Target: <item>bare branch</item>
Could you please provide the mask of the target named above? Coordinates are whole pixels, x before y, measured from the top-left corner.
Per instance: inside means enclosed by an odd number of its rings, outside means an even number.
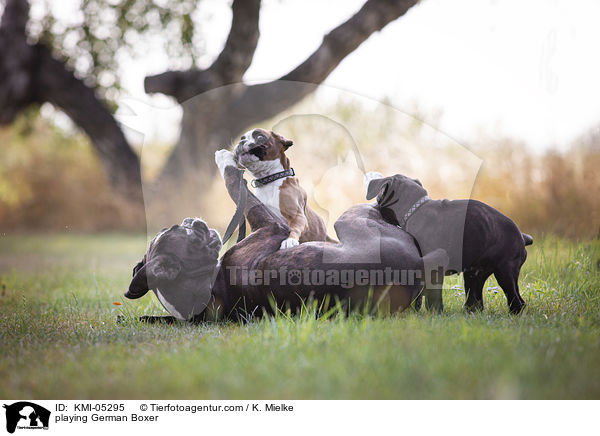
[[[260,0],[234,0],[232,7],[232,23],[230,33],[223,49],[213,64],[206,70],[168,71],[162,74],[146,77],[144,81],[144,88],[147,93],[161,93],[175,97],[180,103],[201,93],[217,87],[241,81],[243,75],[251,63],[259,38],[259,22]]]
[[[29,9],[29,3],[24,0],[8,0],[5,7],[0,25],[0,124],[7,124],[13,121],[17,114],[29,104],[33,98],[31,90],[31,73],[36,61],[26,41],[25,31]]]
[[[218,75],[222,80],[224,84],[230,84],[236,82],[241,81],[243,75],[250,65],[259,39],[259,22],[260,0],[234,0],[232,7],[232,22],[230,32],[224,48],[214,63],[209,69]]]
[[[373,33],[380,30],[390,22],[405,14],[419,0],[368,0],[356,14],[325,36],[321,45],[314,53],[295,69],[280,79],[283,80],[299,81],[318,84],[322,82],[337,66],[346,56],[352,52]]]
[[[175,97],[179,103],[181,103],[204,91],[215,87],[215,76],[206,70],[191,69],[184,71],[169,71],[153,76],[147,76],[144,80],[145,93],[160,93]]]
[[[276,81],[247,87],[237,100],[232,101],[227,112],[232,119],[245,121],[242,129],[255,123],[272,117],[299,101],[316,89],[316,85],[322,83],[347,55],[352,52],[373,33],[380,30],[386,25],[404,14],[420,0],[369,0],[355,15],[325,36],[319,48],[301,64],[296,68]]]
[[[12,35],[20,35],[25,40],[25,31],[29,13],[29,2],[26,0],[7,0],[5,6],[0,26],[1,32],[5,32]]]

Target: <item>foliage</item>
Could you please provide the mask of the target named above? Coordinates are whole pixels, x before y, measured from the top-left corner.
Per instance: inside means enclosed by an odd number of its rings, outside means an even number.
[[[151,37],[158,34],[169,59],[177,59],[179,67],[191,67],[202,53],[202,45],[198,40],[200,28],[193,16],[199,2],[195,0],[179,0],[175,2],[156,0],[79,0],[80,5],[66,17],[52,0],[31,0],[33,9],[38,12],[32,15],[29,25],[30,38],[34,41],[40,41],[53,48],[54,52],[65,59],[67,63],[87,85],[93,87],[110,100],[114,100],[120,87],[118,59],[121,54],[132,57],[140,55],[140,46]]]
[[[3,154],[0,163],[0,227],[3,232],[19,229],[63,230],[97,230],[110,228],[133,229],[143,228],[144,223],[143,216],[123,199],[113,193],[91,146],[81,134],[67,134],[37,117],[34,109],[25,116],[20,118],[13,127],[0,129],[0,141],[3,146]]]
[[[525,147],[521,144],[505,140],[489,144],[480,152],[485,160],[473,192],[473,197],[487,201],[515,220],[521,228],[536,234],[548,233],[561,235],[573,238],[587,238],[600,237],[600,174],[597,170],[600,166],[600,136],[592,143],[576,143],[568,150],[562,152],[551,150],[542,155],[533,155],[524,151]]]

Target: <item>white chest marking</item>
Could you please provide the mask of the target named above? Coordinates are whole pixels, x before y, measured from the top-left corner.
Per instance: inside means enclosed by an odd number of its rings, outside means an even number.
[[[285,220],[281,213],[280,206],[280,196],[279,198],[280,189],[283,183],[284,179],[280,179],[263,186],[255,188],[255,194],[258,199],[263,203],[269,207],[277,216]]]
[[[156,288],[156,294],[158,298],[161,303],[169,313],[179,320],[185,320],[186,318],[179,313],[162,295],[160,290]]]
[[[280,196],[279,198],[280,189],[285,179],[283,178],[272,182],[266,185],[255,188],[255,194],[258,199],[269,207],[279,217],[285,220],[281,213],[280,206]],[[261,178],[278,172],[285,171],[280,161],[278,158],[277,160],[252,162],[252,165],[248,165],[248,169],[255,178]]]

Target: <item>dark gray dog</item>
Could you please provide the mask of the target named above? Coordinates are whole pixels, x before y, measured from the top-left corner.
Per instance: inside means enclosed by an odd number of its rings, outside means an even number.
[[[425,289],[427,305],[442,311],[441,286],[443,275],[464,272],[465,293],[467,297],[465,307],[470,310],[483,310],[482,289],[487,278],[493,273],[504,292],[511,312],[519,313],[526,304],[519,294],[518,279],[520,270],[527,257],[525,246],[533,244],[533,237],[522,233],[513,221],[495,209],[481,202],[474,200],[431,200],[419,180],[399,175],[371,180],[368,186],[367,199],[377,198],[377,204],[384,219],[406,231],[414,237],[423,256],[439,248],[445,249],[450,259],[448,266],[440,276],[438,292],[428,295]],[[434,265],[428,269],[438,268]]]

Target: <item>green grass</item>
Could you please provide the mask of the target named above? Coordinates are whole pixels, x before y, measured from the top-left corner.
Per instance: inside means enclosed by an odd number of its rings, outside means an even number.
[[[145,250],[144,235],[111,234],[107,235],[60,235],[6,236],[0,237],[0,279],[6,288],[0,291],[0,398],[295,398],[392,398],[401,399],[478,398],[600,398],[600,245],[598,241],[577,244],[553,238],[537,239],[521,275],[521,291],[528,305],[521,317],[509,315],[503,293],[492,279],[486,284],[484,313],[474,315],[463,312],[462,278],[453,277],[446,281],[445,302],[447,311],[442,315],[410,311],[395,317],[350,316],[315,319],[309,312],[293,318],[282,315],[245,324],[219,323],[203,325],[147,326],[133,321],[135,315],[162,313],[162,309],[151,294],[139,301],[125,301],[120,297],[129,283],[131,268]],[[115,323],[118,314],[125,315],[126,323]],[[122,301],[124,306],[114,306],[113,301]]]

